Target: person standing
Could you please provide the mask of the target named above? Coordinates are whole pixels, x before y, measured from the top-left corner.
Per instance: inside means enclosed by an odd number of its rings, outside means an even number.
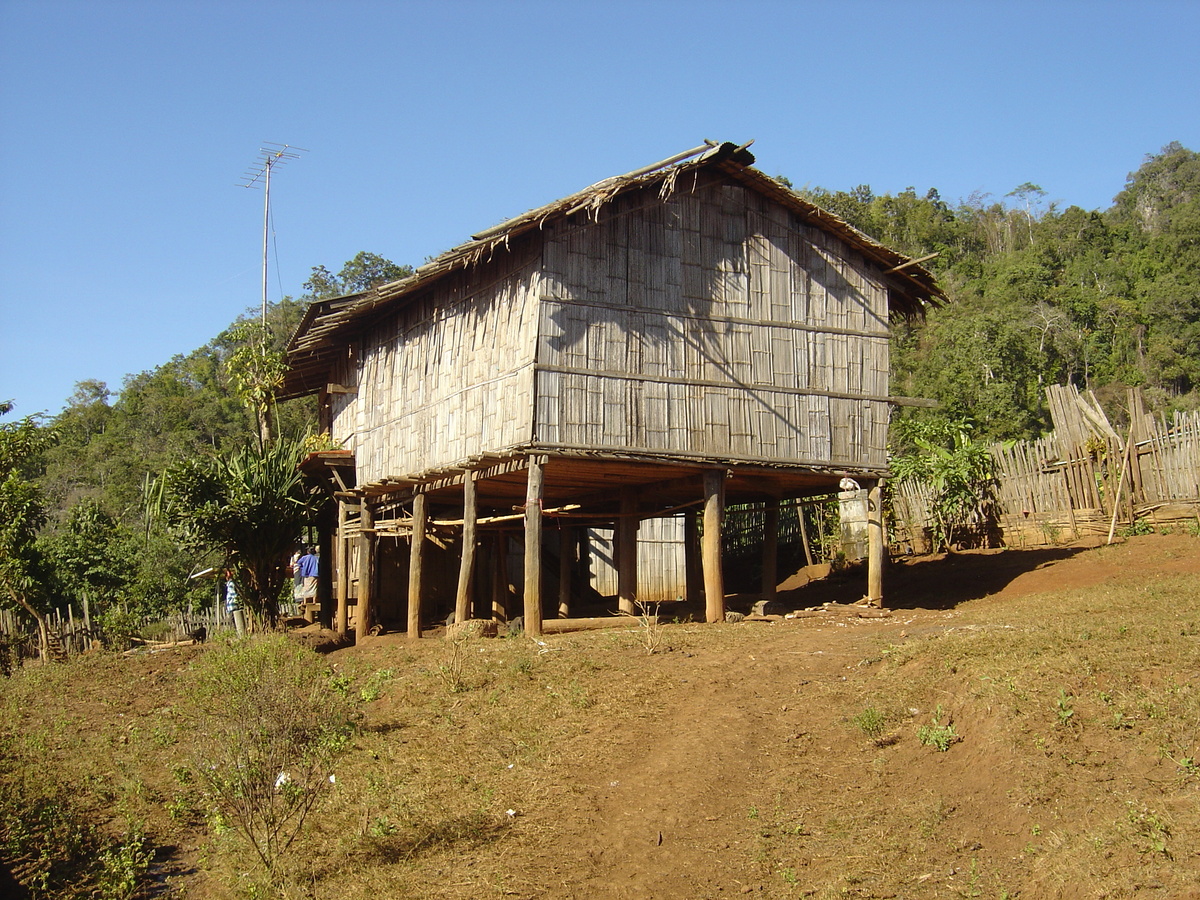
[[[304,556],[300,558],[297,571],[301,581],[300,594],[302,607],[302,611],[306,613],[305,617],[308,618],[304,605],[314,603],[317,596],[317,584],[319,572],[319,554],[317,546],[310,546]]]
[[[244,609],[237,592],[233,577],[232,569],[225,569],[225,601],[227,613],[232,617],[238,636],[244,636],[246,632]]]

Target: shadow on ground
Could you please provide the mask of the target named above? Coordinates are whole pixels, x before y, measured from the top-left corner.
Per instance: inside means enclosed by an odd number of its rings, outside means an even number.
[[[1087,550],[1082,547],[1021,550],[971,551],[958,553],[896,559],[889,564],[884,575],[884,606],[890,609],[915,609],[946,610],[968,601],[999,593],[1021,575],[1073,557]],[[787,592],[781,592],[780,599],[786,605],[802,609],[827,603],[853,603],[866,593],[866,566],[856,566]]]

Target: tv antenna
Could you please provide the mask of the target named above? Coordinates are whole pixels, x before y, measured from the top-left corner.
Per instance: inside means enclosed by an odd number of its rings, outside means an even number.
[[[308,151],[291,145],[266,142],[260,148],[257,164],[248,169],[240,186],[248,188],[256,188],[261,182],[264,187],[263,243],[262,260],[262,324],[266,324],[268,285],[268,248],[271,174],[274,168],[281,166],[291,160],[300,159],[299,154]]]

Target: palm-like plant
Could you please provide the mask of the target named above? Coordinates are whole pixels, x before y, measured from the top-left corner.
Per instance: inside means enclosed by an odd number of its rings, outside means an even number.
[[[188,458],[168,468],[152,485],[147,497],[150,516],[163,520],[185,544],[199,548],[218,548],[223,552],[240,597],[273,628],[277,620],[279,595],[287,578],[286,563],[304,526],[311,523],[322,499],[317,489],[306,482],[298,466],[305,449],[302,441],[282,440],[263,446],[250,446],[228,454]]]

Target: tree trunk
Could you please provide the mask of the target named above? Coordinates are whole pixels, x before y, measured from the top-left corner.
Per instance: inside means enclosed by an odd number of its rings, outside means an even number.
[[[50,660],[49,654],[48,625],[45,616],[38,611],[23,596],[19,594],[10,586],[9,591],[11,598],[33,618],[38,626],[39,642],[39,655],[43,664],[48,664]]]

